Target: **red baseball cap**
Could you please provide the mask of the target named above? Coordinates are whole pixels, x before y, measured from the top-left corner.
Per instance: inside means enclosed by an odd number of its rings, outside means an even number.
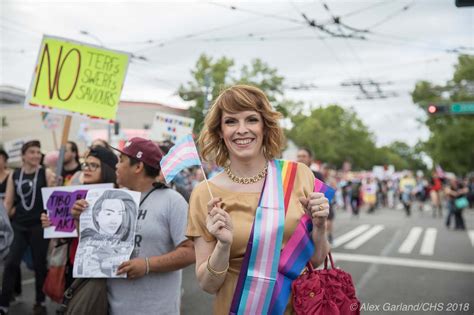
[[[115,148],[114,149],[125,155],[140,161],[149,166],[156,169],[160,169],[160,162],[163,156],[163,153],[160,149],[155,143],[150,140],[145,139],[140,137],[133,137],[126,142],[122,150]]]

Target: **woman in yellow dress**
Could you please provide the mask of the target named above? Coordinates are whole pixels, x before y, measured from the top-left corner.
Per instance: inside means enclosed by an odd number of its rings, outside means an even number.
[[[291,312],[290,293],[288,283],[283,283],[286,267],[294,264],[292,257],[302,258],[296,267],[296,277],[310,259],[315,267],[323,262],[329,251],[326,233],[326,221],[329,211],[328,201],[322,193],[314,192],[314,176],[311,170],[304,164],[274,159],[280,155],[284,144],[283,132],[279,124],[280,114],[273,110],[267,98],[261,90],[251,86],[237,85],[224,90],[216,100],[206,117],[205,124],[198,140],[203,160],[214,161],[226,170],[209,180],[212,199],[204,182],[197,185],[191,196],[187,236],[194,240],[196,256],[196,273],[198,281],[203,290],[216,296],[214,303],[214,314],[259,314]],[[297,234],[304,237],[306,241],[297,246],[293,238]]]

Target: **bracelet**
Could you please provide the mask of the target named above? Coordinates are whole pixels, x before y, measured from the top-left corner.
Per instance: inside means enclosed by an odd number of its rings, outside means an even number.
[[[211,275],[216,276],[218,276],[224,274],[228,271],[229,265],[229,263],[228,263],[226,268],[222,271],[217,271],[213,269],[212,268],[210,265],[210,261],[211,255],[209,255],[207,262],[207,269]]]
[[[145,275],[148,275],[150,270],[149,259],[148,257],[145,257],[146,266],[146,270]]]

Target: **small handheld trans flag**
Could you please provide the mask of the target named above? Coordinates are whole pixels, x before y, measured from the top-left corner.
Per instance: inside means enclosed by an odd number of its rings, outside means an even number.
[[[162,159],[160,163],[162,172],[165,179],[168,184],[174,179],[176,175],[184,169],[193,166],[200,166],[205,177],[205,179],[211,198],[213,198],[208,182],[206,175],[202,167],[202,164],[193,139],[191,135],[187,135],[176,142],[176,143]]]
[[[179,172],[188,167],[195,166],[201,166],[201,162],[195,145],[191,135],[187,135],[178,141],[169,151],[162,159],[160,163],[163,174],[167,183],[170,183]]]

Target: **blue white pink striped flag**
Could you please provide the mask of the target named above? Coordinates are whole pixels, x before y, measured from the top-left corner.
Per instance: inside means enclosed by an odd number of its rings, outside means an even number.
[[[176,142],[176,143],[170,150],[162,159],[160,163],[163,174],[167,183],[170,183],[179,172],[186,168],[193,166],[201,166],[201,162],[195,144],[191,135],[187,135]]]

